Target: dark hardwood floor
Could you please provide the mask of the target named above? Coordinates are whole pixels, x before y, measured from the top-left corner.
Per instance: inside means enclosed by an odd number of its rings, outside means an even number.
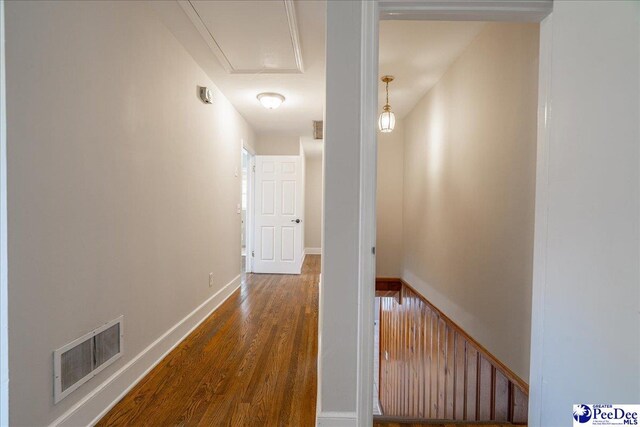
[[[104,426],[315,426],[317,347],[318,280],[320,269],[320,256],[306,256],[302,275],[247,275],[245,283],[189,336],[164,359],[112,409],[97,425]]]

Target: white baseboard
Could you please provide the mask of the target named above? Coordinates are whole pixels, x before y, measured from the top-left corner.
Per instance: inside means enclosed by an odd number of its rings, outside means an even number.
[[[305,248],[305,253],[308,255],[320,255],[321,253],[321,248]]]
[[[321,412],[317,415],[316,426],[319,427],[357,427],[357,416],[355,412]]]
[[[170,352],[181,342],[230,296],[241,285],[241,275],[239,275],[176,324],[86,396],[51,424],[51,426],[93,426]]]
[[[301,274],[302,272],[302,268],[304,264],[307,255],[306,251],[303,251],[300,261],[300,263],[298,267],[298,271],[297,274]]]

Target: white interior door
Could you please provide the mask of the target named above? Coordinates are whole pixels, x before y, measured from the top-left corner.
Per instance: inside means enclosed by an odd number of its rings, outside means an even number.
[[[303,227],[303,197],[301,160],[300,156],[255,156],[255,217],[254,252],[253,273],[289,274],[300,274],[303,255],[302,231]]]

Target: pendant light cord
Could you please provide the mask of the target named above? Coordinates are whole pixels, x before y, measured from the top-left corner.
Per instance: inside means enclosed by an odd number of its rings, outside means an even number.
[[[389,99],[388,90],[388,86],[389,82],[388,81],[384,82],[386,83],[386,105],[389,105]]]

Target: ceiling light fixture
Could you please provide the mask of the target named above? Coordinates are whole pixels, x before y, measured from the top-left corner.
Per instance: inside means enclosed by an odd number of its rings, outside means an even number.
[[[391,107],[389,104],[389,96],[388,87],[389,83],[393,81],[395,77],[388,75],[384,75],[381,79],[386,85],[386,103],[383,108],[383,112],[380,114],[378,123],[380,131],[384,133],[392,132],[395,126],[395,114],[391,111]]]
[[[276,93],[261,93],[257,95],[257,98],[264,107],[268,109],[276,109],[285,101],[285,97],[283,95]]]

